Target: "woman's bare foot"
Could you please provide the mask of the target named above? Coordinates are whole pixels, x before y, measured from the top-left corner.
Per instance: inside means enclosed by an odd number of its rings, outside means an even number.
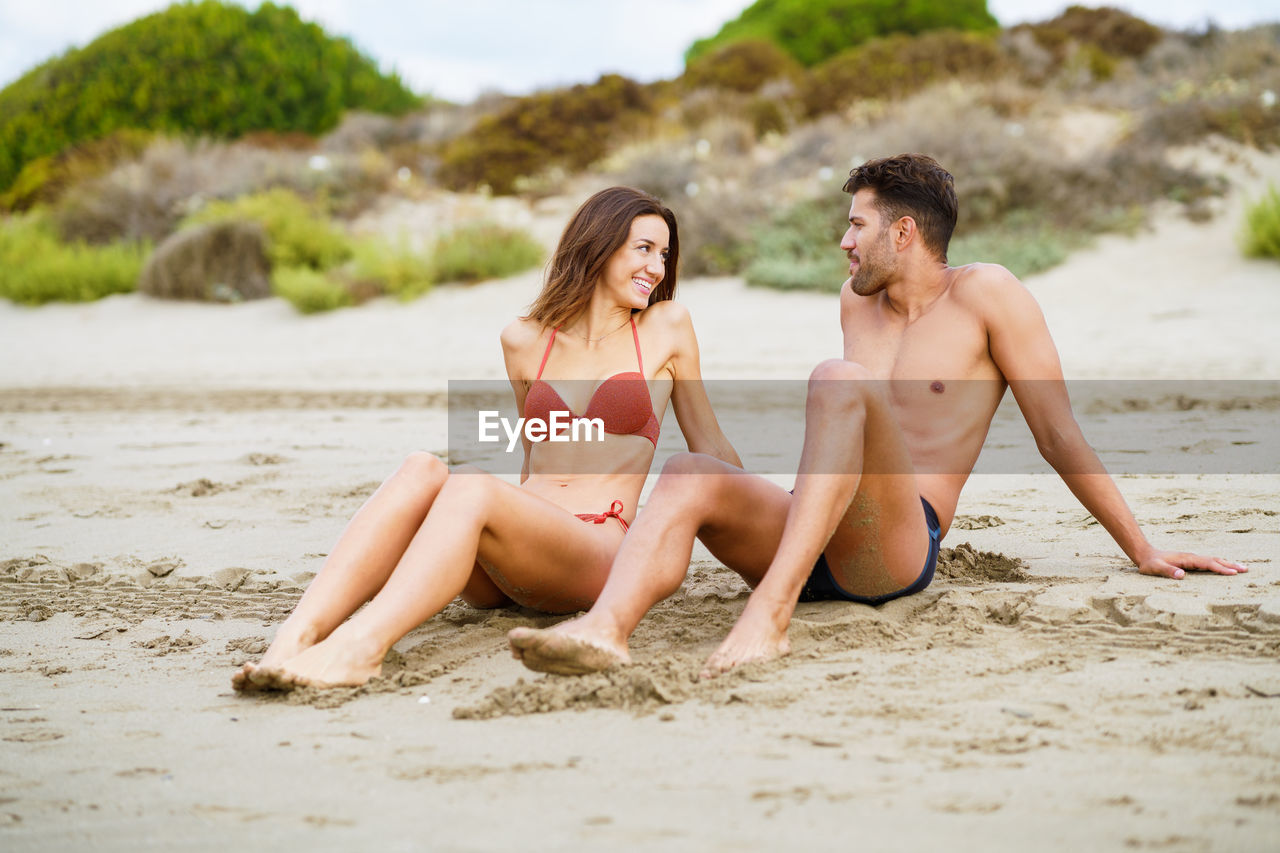
[[[733,668],[746,663],[766,661],[788,654],[790,650],[789,640],[785,629],[779,630],[774,621],[767,616],[757,616],[748,609],[743,613],[726,638],[705,663],[700,678],[709,678],[726,672]]]
[[[252,692],[263,688],[253,680],[253,673],[261,668],[276,669],[292,658],[316,644],[320,639],[318,633],[313,630],[291,630],[287,623],[282,626],[261,660],[257,662],[247,662],[232,675],[231,682],[234,690],[242,692]]]
[[[518,627],[508,632],[508,640],[514,657],[522,662],[526,667],[535,671],[566,675],[578,675],[605,670],[614,666],[631,663],[625,640],[620,641],[603,633],[590,630],[580,618],[545,629]]]
[[[328,688],[360,686],[380,675],[386,650],[376,642],[355,637],[339,628],[330,637],[282,663],[269,667],[265,661],[252,669],[247,676],[255,689],[290,690],[300,687]]]

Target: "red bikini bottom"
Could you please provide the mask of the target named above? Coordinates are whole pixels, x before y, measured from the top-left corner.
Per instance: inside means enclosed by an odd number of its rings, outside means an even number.
[[[622,518],[621,513],[625,507],[621,500],[614,500],[611,504],[609,510],[601,514],[583,513],[575,514],[576,517],[586,522],[597,524],[603,524],[607,519],[612,518],[616,519],[622,526],[625,533],[629,528],[627,522]]]

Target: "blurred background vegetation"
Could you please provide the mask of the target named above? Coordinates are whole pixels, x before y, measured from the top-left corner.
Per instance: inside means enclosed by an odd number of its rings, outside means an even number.
[[[260,246],[272,291],[308,312],[340,307],[384,295],[414,298],[436,283],[497,277],[537,266],[574,203],[600,187],[623,182],[661,196],[680,216],[684,275],[741,275],[754,285],[836,291],[844,278],[845,262],[837,247],[848,200],[838,192],[849,168],[871,157],[918,150],[934,155],[957,176],[962,212],[949,260],[998,262],[1022,276],[1051,267],[1100,232],[1141,229],[1155,206],[1174,207],[1199,220],[1215,214],[1224,185],[1180,150],[1216,139],[1269,150],[1280,144],[1280,25],[1237,31],[1168,32],[1116,9],[1073,7],[1053,20],[1001,29],[981,0],[760,0],[690,50],[681,76],[645,85],[617,75],[521,97],[491,95],[463,105],[419,97],[353,47],[282,6],[265,3],[255,11],[208,0],[149,15],[34,69],[0,92],[0,296],[25,303],[90,299],[135,289],[171,297],[234,300],[262,295],[259,290],[209,278],[232,275],[200,252]],[[1273,189],[1253,204],[1241,245],[1250,255],[1279,255],[1280,203]],[[207,229],[230,223],[250,226],[234,234]]]

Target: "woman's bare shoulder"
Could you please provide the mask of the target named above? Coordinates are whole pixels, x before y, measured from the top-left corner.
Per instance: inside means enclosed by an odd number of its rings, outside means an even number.
[[[690,312],[686,306],[673,300],[666,300],[652,304],[644,309],[637,318],[638,325],[649,326],[673,332],[680,332],[692,329],[692,322]]]
[[[517,318],[504,327],[500,335],[500,340],[504,351],[509,355],[517,354],[536,345],[544,330],[540,323],[528,318]]]

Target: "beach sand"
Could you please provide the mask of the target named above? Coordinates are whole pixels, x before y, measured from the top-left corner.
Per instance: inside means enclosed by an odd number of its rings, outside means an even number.
[[[966,488],[937,579],[924,593],[877,608],[824,602],[797,607],[790,657],[703,682],[694,675],[746,603],[746,586],[698,549],[687,584],[643,622],[633,641],[634,666],[580,679],[532,675],[508,656],[505,631],[556,619],[517,609],[480,612],[456,603],[398,643],[380,679],[364,689],[243,698],[229,689],[231,671],[259,655],[352,513],[410,449],[445,450],[444,396],[449,378],[502,379],[497,332],[535,294],[537,274],[304,319],[278,300],[235,306],[163,304],[131,294],[92,304],[0,309],[0,846],[7,850],[93,849],[628,849],[1277,850],[1280,837],[1280,475],[1220,462],[1236,435],[1274,436],[1280,398],[1238,403],[1161,396],[1174,380],[1280,380],[1280,267],[1238,257],[1239,189],[1208,225],[1159,214],[1151,232],[1107,239],[1027,284],[1043,306],[1071,380],[1157,380],[1144,403],[1101,411],[1135,442],[1102,455],[1118,465],[1134,452],[1205,461],[1200,469],[1147,474],[1132,460],[1119,484],[1152,541],[1246,562],[1248,575],[1167,580],[1140,576],[1050,470],[977,474]],[[803,379],[814,364],[841,351],[836,297],[756,291],[726,278],[685,283],[709,379]],[[1222,166],[1239,188],[1280,176],[1280,158],[1237,152]],[[1026,429],[1006,404],[989,443]],[[669,419],[663,448],[678,451],[678,431]]]

